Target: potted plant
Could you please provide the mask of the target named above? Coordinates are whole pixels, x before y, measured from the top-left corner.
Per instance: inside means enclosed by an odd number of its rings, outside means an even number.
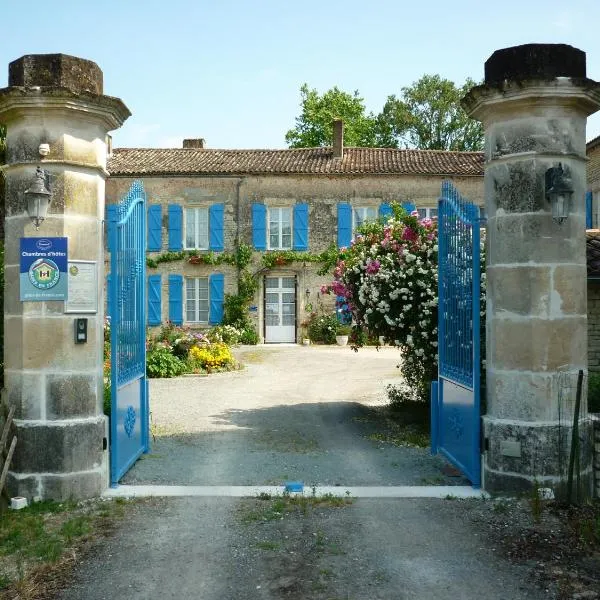
[[[351,326],[347,324],[340,324],[336,331],[336,341],[337,345],[342,346],[347,345],[350,333],[351,333]]]

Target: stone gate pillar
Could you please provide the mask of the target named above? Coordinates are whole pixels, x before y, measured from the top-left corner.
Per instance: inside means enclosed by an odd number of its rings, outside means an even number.
[[[485,130],[485,196],[487,217],[487,414],[484,418],[484,487],[491,491],[516,491],[529,489],[535,482],[559,490],[565,480],[569,458],[575,389],[564,395],[558,387],[557,372],[567,372],[573,385],[579,369],[587,370],[586,259],[585,250],[586,118],[600,107],[600,84],[586,78],[586,53],[567,45],[532,44],[495,51],[485,64],[485,83],[473,89],[462,102],[469,115],[483,122]],[[553,219],[547,193],[546,171],[560,165],[573,192],[566,220],[561,224]],[[579,424],[582,441],[581,470],[585,490],[591,489],[591,448],[585,402]]]
[[[0,121],[7,126],[7,164],[3,167],[5,178],[5,295],[4,318],[5,393],[9,403],[16,407],[15,421],[18,440],[8,480],[10,494],[58,500],[91,497],[99,494],[106,487],[105,426],[103,403],[103,231],[107,131],[119,128],[130,113],[120,99],[103,95],[103,73],[94,62],[62,54],[25,56],[9,64],[9,87],[0,90]],[[66,313],[65,301],[20,301],[20,238],[26,238],[67,237],[69,260],[86,261],[97,269],[97,285],[90,286],[91,305],[97,305],[97,313]],[[52,195],[47,217],[37,231],[28,213],[25,192],[34,183],[37,166],[45,171]],[[74,320],[77,316],[88,318],[88,341],[75,344]]]

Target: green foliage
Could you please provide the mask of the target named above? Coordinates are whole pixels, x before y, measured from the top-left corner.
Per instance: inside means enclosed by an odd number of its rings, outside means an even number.
[[[341,118],[344,122],[344,143],[348,146],[367,146],[374,147],[383,145],[378,132],[378,119],[371,113],[367,114],[363,98],[355,90],[353,94],[342,91],[336,85],[321,96],[315,88],[310,90],[306,83],[300,87],[302,113],[296,120],[296,127],[288,131],[285,136],[286,143],[292,148],[331,146],[333,141],[333,120]]]
[[[469,118],[460,104],[460,100],[477,83],[469,79],[460,87],[453,82],[436,75],[425,75],[410,86],[402,88],[400,99],[393,95],[389,96],[379,117],[380,134],[389,145],[435,150],[474,151],[482,150],[484,135],[481,123]]]
[[[103,388],[103,411],[106,416],[111,416],[111,387],[110,383],[105,381]]]
[[[588,375],[588,412],[593,413],[600,413],[600,373],[596,372],[590,372]]]
[[[236,249],[236,266],[241,270],[245,269],[250,263],[252,258],[253,250],[251,246],[246,244],[240,243]]]
[[[242,331],[239,341],[241,344],[252,345],[257,345],[260,340],[258,333],[250,326]]]
[[[6,127],[0,124],[0,165],[5,163],[6,157]]]
[[[177,252],[166,252],[153,257],[147,257],[146,260],[147,267],[151,268],[155,268],[161,263],[175,262],[186,259],[193,264],[219,265],[224,264],[235,265],[237,261],[237,253],[223,252],[216,253],[210,251],[206,252],[197,250],[184,250]]]
[[[172,354],[171,350],[167,347],[163,345],[158,345],[147,352],[146,364],[148,376],[152,378],[165,378],[174,377],[182,374],[185,370],[185,363],[181,360]]]
[[[326,314],[312,313],[308,320],[304,324],[307,328],[310,340],[314,342],[328,344],[334,344],[338,329],[340,325],[335,314]]]
[[[0,243],[0,314],[3,314],[4,308],[4,287],[5,283],[4,270],[4,245]],[[0,321],[0,389],[4,387],[4,320],[3,317]]]

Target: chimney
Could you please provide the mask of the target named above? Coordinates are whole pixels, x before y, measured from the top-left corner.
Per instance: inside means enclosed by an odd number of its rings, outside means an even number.
[[[183,149],[203,149],[205,146],[205,138],[195,138],[193,139],[183,139]]]
[[[344,143],[343,139],[344,135],[344,127],[342,119],[337,119],[333,121],[333,158],[343,158],[343,153]]]

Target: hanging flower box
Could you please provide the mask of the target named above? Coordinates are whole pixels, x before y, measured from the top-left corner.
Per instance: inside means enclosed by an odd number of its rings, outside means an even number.
[[[203,264],[203,261],[201,257],[199,256],[191,256],[190,258],[189,256],[188,262],[191,264]]]

